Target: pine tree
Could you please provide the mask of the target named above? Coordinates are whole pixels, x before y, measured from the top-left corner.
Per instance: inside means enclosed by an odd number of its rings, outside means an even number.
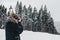
[[[20,2],[19,7],[19,12],[18,10],[19,17],[23,18],[22,17],[22,2]]]
[[[47,20],[47,9],[45,4],[44,10],[42,16],[42,20],[44,25]]]
[[[48,14],[47,9],[46,5],[45,5],[42,17],[42,21],[43,27],[42,25],[41,31],[45,32],[54,33],[52,34],[58,33],[55,28],[54,25],[53,19],[52,18],[50,14],[50,11]]]
[[[0,5],[0,29],[2,25],[2,13],[3,15],[2,10],[2,5]]]
[[[29,18],[32,18],[32,9],[31,5],[29,5],[28,10],[28,14]]]
[[[37,18],[37,10],[35,6],[33,11],[32,18],[34,22]]]
[[[10,6],[8,13],[8,16],[10,16],[10,15],[13,11],[13,9],[11,5]]]
[[[41,31],[42,27],[42,18],[41,20],[43,12],[43,7],[42,5],[39,11],[38,18],[37,16],[38,23],[37,30],[40,31]]]
[[[5,24],[7,13],[6,15],[7,7],[6,9],[4,5],[2,5],[4,6],[0,5],[0,29],[1,27],[1,26]]]
[[[25,6],[24,4],[23,11],[27,17],[27,10],[26,5]]]
[[[19,3],[18,0],[15,8],[15,10],[18,16],[19,7]]]
[[[54,23],[53,19],[50,14],[50,10],[48,14],[48,19],[47,24],[48,28],[47,29],[49,33],[57,34],[58,33],[54,25]]]
[[[22,16],[23,20],[24,30],[28,28],[27,25],[28,16],[27,13],[27,9],[25,5],[23,7],[23,11]]]
[[[31,16],[32,14],[32,8],[30,4],[28,8],[28,10],[24,4],[23,9],[23,10],[22,14],[23,12],[22,17],[24,19],[23,23],[24,27],[24,29],[28,30],[32,30],[32,24],[31,26],[32,22]]]
[[[37,19],[38,15],[36,7],[35,6],[33,12],[32,16],[33,24],[32,29],[33,31],[37,31],[37,25],[36,27],[37,23]]]
[[[49,18],[48,17],[47,8],[45,4],[42,16],[42,24],[41,31],[47,32],[48,31],[47,28],[48,30],[48,26],[47,22]]]

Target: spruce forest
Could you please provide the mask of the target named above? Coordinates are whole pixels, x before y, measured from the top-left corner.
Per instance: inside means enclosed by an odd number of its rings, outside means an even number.
[[[21,24],[23,25],[23,29],[26,30],[36,32],[46,32],[54,34],[57,34],[58,33],[54,25],[54,21],[52,17],[51,16],[50,11],[48,11],[46,5],[43,7],[42,5],[39,11],[38,12],[36,7],[35,6],[33,10],[31,5],[30,4],[28,8],[26,8],[26,5],[22,6],[23,5],[21,1],[20,3],[17,1],[15,9],[16,13],[22,20]],[[10,14],[10,10],[13,9],[11,5],[8,12],[7,13],[7,9],[4,5],[0,5],[0,28],[3,29],[4,29],[4,26],[7,18]],[[12,12],[13,12],[13,11],[12,10]]]

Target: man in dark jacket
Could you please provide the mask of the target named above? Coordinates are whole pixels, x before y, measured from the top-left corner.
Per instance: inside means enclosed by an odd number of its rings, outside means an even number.
[[[5,26],[6,36],[6,40],[20,40],[20,36],[19,33],[20,35],[23,31],[23,26],[21,24],[21,20],[19,21],[17,16],[15,15],[17,14],[12,14],[8,19]]]

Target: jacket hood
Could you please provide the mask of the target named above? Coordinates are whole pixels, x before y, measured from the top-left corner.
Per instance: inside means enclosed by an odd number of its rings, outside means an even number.
[[[14,20],[15,19],[11,17],[7,17],[7,22],[11,21],[10,22],[16,23],[16,21]]]

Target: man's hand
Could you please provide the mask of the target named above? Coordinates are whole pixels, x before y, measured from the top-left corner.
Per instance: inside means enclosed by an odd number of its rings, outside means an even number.
[[[21,18],[20,20],[17,21],[20,22],[21,22]]]

